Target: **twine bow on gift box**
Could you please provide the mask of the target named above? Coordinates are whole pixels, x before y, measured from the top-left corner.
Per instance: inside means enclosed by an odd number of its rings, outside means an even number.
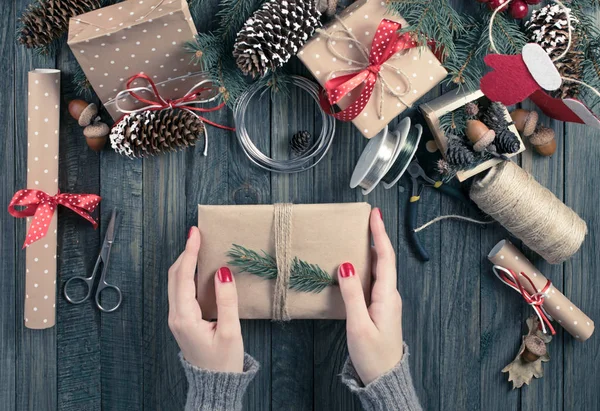
[[[330,33],[325,30],[317,29],[318,33],[326,37],[328,50],[337,58],[354,67],[346,69],[334,70],[328,75],[328,79],[324,86],[325,92],[321,96],[320,105],[334,117],[343,121],[350,121],[356,118],[364,109],[372,96],[375,85],[379,81],[380,91],[378,109],[378,117],[383,120],[383,108],[385,93],[391,94],[407,107],[411,106],[402,99],[412,90],[412,84],[408,76],[400,69],[392,65],[388,62],[404,56],[398,52],[418,47],[410,33],[400,34],[401,24],[385,18],[380,22],[372,42],[370,50],[356,38],[352,32],[339,17],[336,22],[343,28],[334,30]],[[338,112],[332,112],[331,107],[336,104],[364,83],[364,87],[360,93],[347,108]],[[337,42],[349,42],[348,47],[356,47],[363,57],[363,61],[357,61],[336,50]],[[393,87],[383,72],[384,68],[401,76],[406,84],[405,90],[398,91],[399,87]]]
[[[133,76],[127,81],[126,88],[118,93],[114,100],[117,108],[121,112],[128,114],[139,113],[145,111],[158,111],[166,109],[178,109],[185,110],[191,113],[203,122],[225,130],[235,131],[235,128],[223,125],[213,122],[198,114],[199,113],[215,112],[221,109],[225,106],[225,101],[211,108],[196,107],[196,105],[212,102],[218,98],[218,94],[207,99],[199,99],[199,95],[203,92],[213,89],[204,85],[213,83],[209,80],[205,79],[196,84],[184,95],[180,98],[176,99],[166,99],[161,96],[155,83],[150,77],[143,73],[140,73]],[[147,104],[147,106],[131,110],[124,109],[118,103],[127,93],[140,102]],[[150,87],[130,87],[137,80],[143,80],[147,81]],[[140,91],[153,93],[157,100],[146,99],[138,94]],[[208,144],[208,134],[205,128],[204,132],[205,140],[205,145],[204,156],[207,156]],[[119,124],[118,120],[115,124]]]
[[[28,231],[23,247],[24,248],[44,237],[47,233],[51,221],[58,205],[61,205],[72,210],[90,222],[96,229],[98,225],[95,219],[91,215],[101,200],[101,197],[93,194],[77,194],[61,193],[51,196],[43,191],[37,190],[24,189],[18,191],[13,197],[8,207],[8,212],[13,216],[17,218],[24,218],[34,216],[33,220]],[[14,208],[20,206],[25,208],[21,210]]]
[[[537,288],[529,277],[522,271],[517,277],[515,271],[496,265],[493,268],[494,274],[505,284],[521,294],[523,298],[534,310],[540,320],[540,327],[544,333],[547,333],[546,325],[553,335],[557,334],[551,323],[552,317],[544,310],[543,305],[548,291],[552,285],[551,281],[549,279],[541,290],[531,295],[527,290],[526,291],[518,278],[521,277],[528,281],[533,290],[537,290]]]

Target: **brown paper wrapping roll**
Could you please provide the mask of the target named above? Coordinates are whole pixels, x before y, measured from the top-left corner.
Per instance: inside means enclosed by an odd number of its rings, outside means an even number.
[[[369,299],[371,278],[369,220],[371,206],[365,203],[294,205],[292,212],[292,226],[291,251],[293,256],[319,266],[332,276],[337,277],[337,267],[347,260],[354,264],[357,275],[361,278],[365,297]],[[197,294],[204,318],[213,319],[217,317],[214,286],[214,273],[229,261],[227,253],[234,243],[257,252],[263,251],[275,257],[275,236],[273,230],[274,205],[214,206],[198,205],[198,223],[202,238],[202,246],[199,253],[197,284]],[[291,319],[345,319],[345,309],[338,286],[330,286],[319,293],[288,291],[288,311]],[[235,276],[238,293],[240,318],[249,319],[271,319],[272,301],[275,281],[267,280],[252,274],[242,273],[230,266]]]
[[[567,331],[579,341],[585,341],[594,333],[594,322],[557,289],[553,284],[548,290],[542,307]],[[538,292],[543,289],[547,282],[547,278],[543,276],[531,262],[511,243],[507,240],[501,240],[489,253],[488,258],[492,263],[510,270],[514,271],[517,275],[522,272],[526,274],[534,284],[537,290],[533,289],[528,281],[521,281],[522,286],[531,294]]]
[[[55,195],[58,191],[58,167],[60,108],[60,71],[52,69],[37,69],[29,72],[28,97],[28,133],[27,188],[41,190],[50,195]],[[26,280],[25,289],[26,295],[24,309],[25,327],[33,329],[45,329],[55,325],[56,278],[57,268],[57,212],[52,219],[46,236],[30,245],[26,250]],[[27,230],[29,230],[30,218],[28,218]]]

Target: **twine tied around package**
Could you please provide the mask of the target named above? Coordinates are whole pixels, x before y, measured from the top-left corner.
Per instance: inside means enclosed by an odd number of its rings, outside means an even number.
[[[494,265],[493,270],[494,273],[503,283],[521,294],[526,303],[532,307],[540,320],[540,327],[544,333],[547,333],[546,325],[553,336],[556,332],[551,323],[552,317],[544,310],[543,305],[548,291],[552,285],[551,281],[548,280],[542,289],[538,291],[531,279],[523,272],[522,272],[517,276],[514,271],[498,265]],[[519,278],[521,277],[528,281],[532,288],[538,292],[531,294],[526,290],[525,290]]]
[[[399,68],[395,67],[387,62],[401,57],[406,53],[398,53],[418,46],[410,33],[397,33],[402,28],[400,23],[387,19],[382,19],[373,38],[370,50],[356,38],[351,29],[336,15],[336,23],[332,32],[317,28],[318,33],[326,37],[328,50],[337,58],[353,67],[346,69],[341,69],[330,72],[321,94],[320,105],[324,110],[337,119],[344,121],[352,121],[363,111],[371,97],[376,83],[380,84],[379,102],[377,106],[379,119],[383,120],[383,109],[385,93],[391,94],[408,109],[411,105],[402,100],[412,89],[412,83],[409,77]],[[332,107],[342,99],[364,84],[364,88],[347,108],[338,112],[333,112]],[[355,60],[345,55],[336,48],[337,42],[346,42],[350,48],[356,47],[362,56],[362,61]],[[399,74],[406,85],[405,90],[399,90],[391,85],[383,71],[384,67],[389,72]],[[342,28],[337,28],[338,23]]]
[[[274,289],[272,312],[272,319],[276,321],[289,321],[290,319],[287,307],[287,298],[290,281],[291,271],[293,258],[291,249],[292,229],[292,214],[293,204],[287,203],[274,204],[274,226],[276,257],[277,271],[277,276]]]
[[[87,220],[97,229],[98,224],[91,214],[101,200],[101,197],[93,194],[77,194],[61,193],[51,196],[43,191],[32,189],[24,189],[16,192],[11,201],[8,207],[8,212],[14,217],[19,218],[34,217],[27,234],[23,247],[24,248],[44,237],[47,233],[51,220],[58,205],[61,205],[72,210]],[[25,208],[21,210],[14,208],[20,206]]]
[[[218,98],[218,94],[207,99],[199,99],[198,97],[202,92],[211,90],[214,87],[206,87],[207,84],[212,85],[211,80],[205,79],[197,83],[186,93],[181,98],[175,99],[166,99],[161,96],[155,83],[149,76],[143,73],[140,73],[133,76],[127,81],[126,88],[118,93],[114,100],[116,106],[119,111],[127,114],[132,114],[147,111],[158,111],[166,109],[181,109],[189,112],[203,122],[211,125],[215,127],[235,132],[235,128],[223,125],[213,122],[196,113],[214,112],[223,108],[226,104],[224,101],[214,107],[207,108],[199,107],[195,105],[212,102]],[[119,104],[119,101],[127,94],[131,95],[135,99],[148,105],[140,108],[130,110],[122,108]],[[137,80],[145,80],[149,86],[143,87],[130,87]],[[147,99],[139,95],[138,92],[149,92],[155,95],[155,100]],[[206,156],[208,151],[208,133],[205,127],[204,131],[205,141],[205,147],[203,155]],[[115,125],[119,123],[118,120]]]

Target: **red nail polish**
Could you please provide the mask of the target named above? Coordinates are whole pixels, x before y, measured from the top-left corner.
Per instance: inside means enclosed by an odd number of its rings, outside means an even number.
[[[191,237],[193,229],[193,227],[191,227],[188,232],[188,234],[187,238],[189,239]]]
[[[382,212],[380,208],[376,209],[378,210],[381,220],[383,221],[383,217]]]
[[[220,282],[224,283],[228,283],[233,281],[231,270],[227,267],[222,267],[218,270],[217,274]]]
[[[341,277],[344,278],[351,277],[355,275],[355,270],[354,266],[350,263],[348,262],[344,262],[340,267],[339,272]]]

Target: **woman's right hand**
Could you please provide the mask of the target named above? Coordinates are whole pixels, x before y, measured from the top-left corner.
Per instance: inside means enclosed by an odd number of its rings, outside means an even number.
[[[373,281],[370,304],[367,308],[360,279],[355,272],[354,266],[348,262],[341,264],[338,271],[339,284],[346,308],[347,322],[347,341],[349,353],[353,365],[365,386],[392,369],[400,362],[403,356],[402,317],[402,302],[397,286],[396,256],[390,240],[386,232],[380,209],[374,209],[370,216],[370,227],[374,242],[372,271]]]

